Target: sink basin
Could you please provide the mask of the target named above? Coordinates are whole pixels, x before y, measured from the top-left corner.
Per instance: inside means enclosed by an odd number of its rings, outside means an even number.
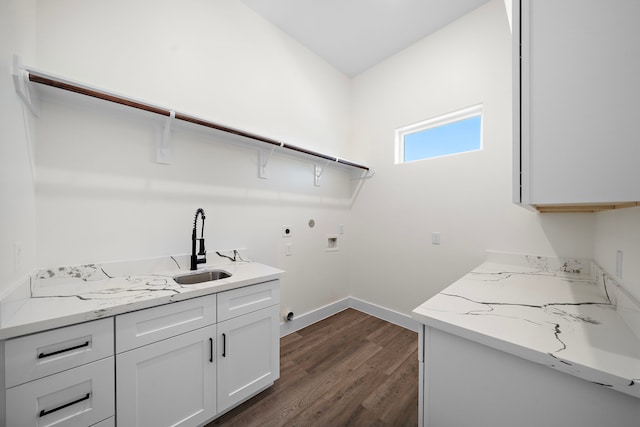
[[[182,275],[174,276],[173,280],[179,284],[186,285],[201,283],[205,282],[219,280],[233,276],[231,274],[223,270],[206,270],[200,272],[190,273],[186,273]]]

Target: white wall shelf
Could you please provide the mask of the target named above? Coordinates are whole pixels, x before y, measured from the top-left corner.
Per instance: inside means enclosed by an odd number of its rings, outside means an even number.
[[[30,83],[70,92],[159,115],[166,117],[161,137],[158,141],[156,159],[157,163],[170,164],[171,160],[170,130],[174,121],[180,121],[240,137],[245,140],[260,143],[258,177],[263,178],[268,178],[268,163],[273,152],[277,150],[290,155],[299,155],[313,159],[315,165],[324,164],[323,170],[330,164],[344,166],[361,173],[359,178],[370,178],[374,173],[369,167],[341,158],[321,153],[263,136],[231,127],[183,113],[170,109],[124,96],[37,70],[21,66],[19,70],[14,69],[14,79],[16,83],[16,89],[32,112],[37,115],[37,100],[33,98],[32,92],[27,90]],[[314,182],[318,185],[317,167],[314,167]],[[27,93],[29,97],[25,99]]]

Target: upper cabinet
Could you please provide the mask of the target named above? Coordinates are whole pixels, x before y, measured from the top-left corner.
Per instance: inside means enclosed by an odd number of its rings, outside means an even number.
[[[520,0],[513,3],[514,93],[514,202],[534,206],[541,211],[607,209],[624,206],[635,206],[640,199],[640,127],[640,27],[637,23],[640,13],[640,0]]]

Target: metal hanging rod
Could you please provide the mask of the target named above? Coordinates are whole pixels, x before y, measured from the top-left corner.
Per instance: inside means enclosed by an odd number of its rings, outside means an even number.
[[[27,72],[29,81],[35,83],[52,87],[99,99],[126,106],[169,117],[172,115],[172,111],[164,108],[115,95],[102,91],[73,83],[31,70],[24,70]],[[186,114],[175,112],[175,119],[232,134],[311,156],[321,158],[326,160],[366,171],[370,171],[369,167],[336,157],[327,155],[262,136],[222,125],[195,117]]]

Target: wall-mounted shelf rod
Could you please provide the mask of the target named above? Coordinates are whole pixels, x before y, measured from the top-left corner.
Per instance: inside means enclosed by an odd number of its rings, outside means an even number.
[[[29,82],[45,85],[126,106],[169,117],[172,113],[171,110],[108,93],[99,90],[60,79],[32,70],[27,70]],[[286,143],[285,143],[255,134],[229,127],[181,113],[175,112],[174,120],[179,120],[214,129],[293,151],[366,171],[370,171],[370,168],[347,160],[327,155]]]

